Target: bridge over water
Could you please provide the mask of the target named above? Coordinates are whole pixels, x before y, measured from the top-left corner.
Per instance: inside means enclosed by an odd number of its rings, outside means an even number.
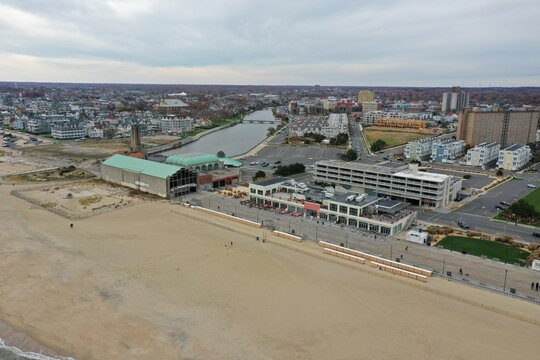
[[[243,118],[242,123],[246,123],[267,124],[280,124],[281,122],[280,120],[262,119],[244,119]]]

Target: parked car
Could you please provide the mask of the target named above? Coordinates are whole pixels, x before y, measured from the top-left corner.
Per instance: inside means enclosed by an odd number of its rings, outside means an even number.
[[[504,201],[501,201],[500,204],[504,206],[509,206],[510,204]]]
[[[540,237],[540,232],[533,232],[532,236],[535,237]]]
[[[460,221],[459,220],[458,225],[461,229],[467,230],[470,229],[469,225],[466,223],[462,221]]]
[[[500,205],[496,205],[495,208],[501,210],[505,210],[506,208]]]
[[[527,184],[527,187],[530,188],[535,188],[537,187],[533,184]]]

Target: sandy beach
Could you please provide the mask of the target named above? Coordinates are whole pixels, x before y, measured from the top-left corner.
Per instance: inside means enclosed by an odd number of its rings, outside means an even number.
[[[162,202],[150,202],[77,221],[71,230],[68,220],[9,195],[10,186],[1,185],[0,193],[0,320],[61,355],[84,359],[389,359],[529,359],[537,357],[540,326],[540,308],[535,305],[433,278],[425,285],[328,257],[312,242],[295,243],[273,237],[262,230],[201,214],[193,210]],[[266,236],[266,244],[255,240],[255,236]]]

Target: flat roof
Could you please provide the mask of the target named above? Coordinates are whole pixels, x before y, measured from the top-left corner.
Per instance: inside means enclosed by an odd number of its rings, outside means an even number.
[[[418,172],[402,171],[403,172],[399,172],[392,174],[395,176],[421,180],[436,182],[444,182],[451,176],[442,174],[435,173],[431,173],[419,171]]]
[[[347,162],[339,160],[322,160],[315,163],[315,165],[335,166],[365,171],[370,171],[387,174],[394,174],[399,170],[403,170],[407,169],[407,165],[389,163],[387,164],[381,164],[377,165],[369,164],[358,162]]]
[[[273,177],[275,178],[271,178],[263,180],[253,183],[255,185],[263,186],[267,186],[277,184],[283,182],[290,180],[289,179],[282,177]]]

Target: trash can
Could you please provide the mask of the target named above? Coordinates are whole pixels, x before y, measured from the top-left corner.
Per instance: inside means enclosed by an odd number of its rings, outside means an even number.
[[[258,237],[257,235],[256,240],[259,241],[259,236]]]
[[[451,277],[452,276],[452,272],[451,271],[447,271],[447,276]]]
[[[395,260],[396,262],[400,262],[400,258],[396,258]]]
[[[510,293],[515,294],[516,294],[516,289],[514,288],[510,288]]]
[[[293,228],[291,231],[292,234],[295,234],[295,230]]]

